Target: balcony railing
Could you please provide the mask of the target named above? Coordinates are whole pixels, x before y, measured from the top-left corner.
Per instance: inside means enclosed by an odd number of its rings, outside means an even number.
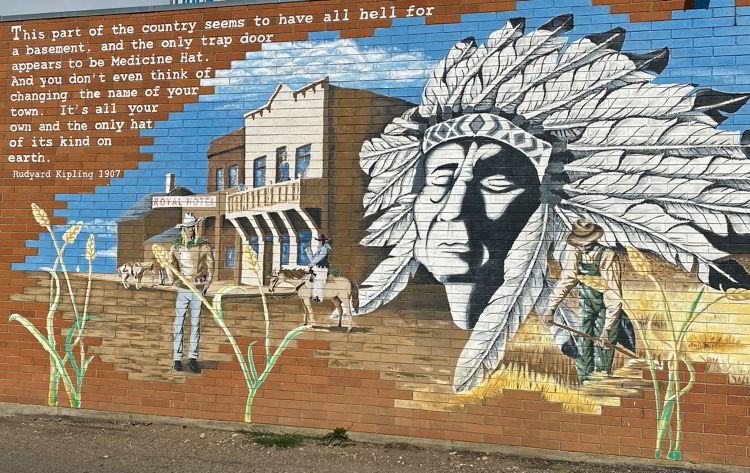
[[[235,212],[248,211],[284,204],[299,204],[301,200],[304,180],[297,179],[290,181],[271,184],[263,187],[255,188],[237,192],[227,195],[227,212]]]

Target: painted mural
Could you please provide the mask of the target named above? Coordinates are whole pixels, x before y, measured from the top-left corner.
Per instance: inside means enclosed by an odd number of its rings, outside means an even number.
[[[85,334],[86,322],[96,317],[89,312],[92,278],[92,264],[96,257],[96,236],[90,233],[86,244],[85,257],[88,262],[88,272],[86,282],[86,289],[83,306],[80,311],[71,284],[71,277],[65,262],[65,249],[76,241],[83,228],[83,222],[77,222],[66,231],[59,243],[51,225],[47,212],[35,204],[31,205],[34,220],[48,232],[52,239],[57,255],[52,267],[43,268],[49,275],[49,287],[48,310],[46,317],[46,336],[41,333],[35,325],[22,315],[15,313],[10,316],[9,321],[20,323],[39,343],[49,356],[49,379],[48,402],[50,406],[58,406],[59,383],[61,379],[71,407],[78,408],[82,406],[85,374],[94,356],[86,357]],[[55,333],[55,318],[61,299],[61,294],[64,290],[58,275],[58,266],[61,268],[73,311],[73,324],[67,332],[62,352],[57,350]],[[70,363],[74,375],[72,379],[66,366]]]
[[[376,34],[372,41],[328,38],[266,44],[223,69],[204,73],[199,85],[213,90],[138,135],[154,139],[141,150],[152,158],[80,196],[58,195],[68,206],[56,211],[37,201],[28,209],[41,236],[25,244],[41,250],[13,267],[35,283],[11,301],[46,305],[42,318],[13,313],[10,318],[36,340],[48,361],[48,406],[58,406],[63,392],[72,407],[83,407],[92,367],[162,391],[181,385],[164,410],[180,406],[180,415],[196,414],[185,391],[223,419],[278,424],[320,420],[310,403],[320,399],[343,412],[321,417],[334,422],[371,401],[357,416],[409,418],[415,435],[431,435],[413,412],[428,412],[444,425],[456,415],[486,413],[513,391],[530,392],[569,415],[600,416],[632,399],[640,402],[651,457],[681,460],[689,443],[690,401],[700,375],[725,374],[731,386],[750,386],[750,166],[750,133],[726,126],[750,100],[750,93],[696,85],[669,77],[671,49],[628,52],[626,26],[577,29],[575,14],[538,19],[510,13],[476,38],[448,31],[434,50],[389,47]],[[395,396],[381,406],[380,395]]]
[[[745,299],[750,283],[748,272],[731,254],[750,241],[747,176],[750,169],[748,133],[721,131],[716,127],[745,104],[750,95],[725,93],[683,84],[653,84],[653,80],[668,66],[669,51],[665,48],[644,55],[621,52],[626,32],[620,28],[590,35],[569,43],[563,35],[573,29],[573,15],[563,15],[528,33],[523,19],[514,19],[480,45],[471,37],[458,42],[430,74],[419,104],[392,121],[381,136],[366,142],[359,157],[362,168],[372,178],[363,202],[367,215],[378,215],[362,244],[392,247],[388,257],[363,283],[363,313],[372,311],[397,297],[421,264],[445,287],[455,325],[472,333],[456,364],[453,387],[458,394],[475,389],[500,368],[507,348],[529,315],[535,312],[561,352],[573,359],[579,385],[611,375],[615,349],[637,361],[636,345],[643,344],[653,379],[656,375],[649,339],[655,334],[623,295],[622,250],[626,248],[635,272],[648,278],[662,293],[668,333],[655,338],[668,349],[669,385],[663,394],[655,384],[658,426],[657,457],[672,415],[678,418],[674,441],[670,432],[669,458],[680,458],[680,397],[692,388],[693,376],[685,387],[679,376],[681,362],[694,372],[684,353],[685,336],[707,307],[720,301]],[[705,286],[727,292],[702,305],[702,287],[687,310],[673,310],[643,251],[675,266],[674,271],[692,272]],[[566,306],[566,296],[578,286],[578,310]],[[559,266],[559,274],[552,275],[551,265]],[[671,312],[685,312],[676,321]],[[637,332],[627,312],[636,318]]]

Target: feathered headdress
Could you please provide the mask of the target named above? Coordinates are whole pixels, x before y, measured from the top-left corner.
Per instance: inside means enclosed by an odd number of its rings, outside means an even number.
[[[680,84],[662,85],[651,82],[668,64],[669,52],[666,48],[644,55],[620,53],[626,32],[619,28],[569,43],[561,35],[573,29],[573,15],[557,17],[532,33],[524,34],[524,19],[511,20],[480,46],[470,37],[456,44],[432,72],[419,104],[388,125],[383,134],[364,143],[360,155],[360,166],[371,178],[364,202],[367,216],[378,215],[362,245],[393,247],[389,255],[362,284],[362,313],[368,313],[398,296],[418,267],[414,254],[415,231],[413,204],[419,190],[416,176],[426,141],[442,126],[452,130],[444,133],[469,133],[453,125],[458,117],[493,116],[500,125],[497,136],[549,148],[549,158],[534,162],[541,177],[542,202],[511,249],[506,259],[526,264],[505,266],[504,281],[479,317],[455,370],[454,390],[461,393],[478,385],[501,362],[506,346],[532,308],[544,309],[552,286],[546,275],[548,250],[560,258],[571,223],[583,217],[601,226],[604,232],[603,245],[633,247],[651,251],[688,271],[695,269],[700,280],[717,288],[747,285],[747,274],[738,264],[724,260],[750,237],[750,134],[715,129],[749,100],[749,95],[732,94]]]

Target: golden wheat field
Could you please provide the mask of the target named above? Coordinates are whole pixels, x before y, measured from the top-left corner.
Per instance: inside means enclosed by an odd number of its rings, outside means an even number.
[[[626,255],[622,254],[623,270],[622,279],[624,306],[636,329],[637,353],[640,358],[646,359],[645,347],[649,347],[657,364],[668,356],[699,294],[703,291],[693,314],[700,314],[685,333],[681,348],[681,357],[690,361],[706,363],[709,372],[727,374],[731,382],[737,384],[750,383],[750,301],[728,301],[724,293],[701,284],[694,274],[685,272],[652,256],[647,256],[652,277],[660,283],[660,287],[642,273],[633,270]],[[501,396],[503,388],[543,392],[544,400],[563,403],[564,411],[597,414],[608,400],[596,395],[590,395],[591,390],[577,385],[574,361],[562,353],[533,311],[523,323],[519,331],[508,346],[501,366],[483,385],[475,389],[471,394],[481,397]],[[617,352],[613,368],[613,376],[636,375],[640,370],[623,370],[624,357]],[[577,310],[578,292],[574,289],[566,302],[571,309]]]

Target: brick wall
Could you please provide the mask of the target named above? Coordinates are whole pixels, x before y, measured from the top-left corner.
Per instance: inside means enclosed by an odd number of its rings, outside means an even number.
[[[317,1],[180,8],[175,10],[10,20],[0,24],[3,153],[0,163],[0,283],[0,401],[325,429],[343,426],[357,432],[579,452],[739,466],[749,465],[750,323],[749,109],[750,65],[746,57],[750,2],[739,0],[626,2],[613,0],[423,1],[371,3]],[[198,372],[173,370],[174,357],[190,358],[191,310],[185,314],[182,354],[174,354],[175,318],[188,295],[200,300],[212,250],[216,268],[201,309]],[[306,253],[323,233],[332,239],[330,278],[322,303],[312,302]],[[180,243],[178,222],[192,222],[188,214],[212,219],[207,242]],[[598,338],[605,324],[618,349],[609,365],[580,332]],[[216,168],[240,164],[240,186],[216,191]],[[116,266],[153,257],[158,264],[148,273],[133,267],[125,288]],[[289,180],[281,179],[274,149],[288,145]],[[164,195],[167,174],[174,174],[177,191],[155,205],[150,194]],[[159,272],[185,275],[180,288],[164,284]],[[360,313],[339,327],[335,308]],[[141,224],[122,224],[126,215],[137,215]],[[164,253],[144,242],[155,235]],[[236,269],[226,268],[228,252],[236,257]],[[546,313],[563,329],[544,324]]]

